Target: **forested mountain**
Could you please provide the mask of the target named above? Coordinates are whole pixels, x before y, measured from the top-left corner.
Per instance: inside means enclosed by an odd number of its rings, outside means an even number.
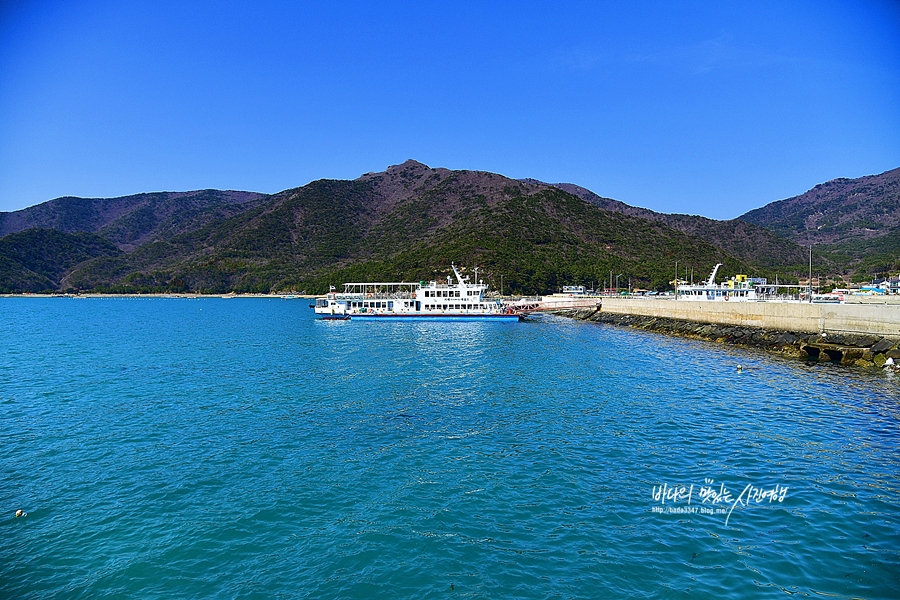
[[[764,227],[801,245],[813,245],[817,252],[843,270],[882,271],[900,268],[900,167],[880,174],[851,179],[840,178],[818,185],[801,195],[771,203],[742,215],[738,219]]]
[[[674,276],[674,263],[694,261],[702,271],[723,260],[733,269],[745,266],[704,241],[651,221],[609,213],[551,186],[524,184],[492,173],[431,169],[412,160],[381,173],[367,174],[354,181],[321,180],[271,196],[265,204],[167,240],[145,244],[128,255],[88,261],[73,271],[67,282],[82,289],[98,289],[112,284],[117,287],[188,289],[208,292],[285,290],[320,291],[348,280],[416,280],[444,275],[451,263],[483,267],[479,274],[498,289],[503,274],[506,290],[530,293],[552,290],[563,284],[607,281],[609,270],[640,283],[662,287]]]
[[[729,254],[750,264],[767,267],[804,264],[808,256],[800,246],[763,227],[738,219],[719,221],[700,216],[681,214],[666,214],[628,205],[619,201],[602,197],[587,189],[573,184],[561,183],[556,186],[606,210],[660,222],[690,235],[699,237],[724,250]]]
[[[378,173],[368,173],[355,180],[321,180],[272,195],[206,190],[201,192],[144,194],[114,199],[63,198],[13,213],[0,213],[0,232],[16,231],[0,239],[0,291],[77,290],[133,292],[166,291],[226,292],[323,291],[347,281],[421,280],[445,276],[452,261],[466,269],[479,265],[479,276],[496,289],[503,279],[505,292],[542,294],[565,284],[599,285],[620,274],[619,284],[663,289],[674,276],[676,260],[682,277],[690,270],[705,275],[717,261],[725,263],[722,273],[748,272],[757,276],[788,275],[806,263],[802,248],[757,226],[741,221],[722,222],[684,215],[663,215],[600,197],[578,186],[514,180],[488,172],[433,169],[412,160]]]
[[[73,267],[95,258],[115,256],[123,254],[111,242],[97,235],[82,232],[73,234],[49,229],[31,229],[0,237],[0,293],[35,292],[58,289],[62,286],[64,277]]]
[[[253,192],[202,190],[190,192],[168,192],[146,193],[108,199],[65,197],[59,198],[15,212],[0,213],[0,236],[35,228],[56,230],[69,233],[80,232],[96,233],[113,242],[122,250],[129,251],[150,240],[167,237],[195,229],[207,223],[234,215],[265,199],[266,195]]]
[[[818,185],[801,195],[771,203],[742,215],[739,219],[762,226],[802,245],[839,244],[845,242],[884,236],[900,226],[900,168],[880,174],[853,179],[840,178]]]

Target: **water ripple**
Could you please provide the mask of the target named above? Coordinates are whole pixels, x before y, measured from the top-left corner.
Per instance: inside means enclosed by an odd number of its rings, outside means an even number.
[[[879,374],[822,366],[653,334],[547,317],[525,324],[316,322],[303,303],[274,300],[114,300],[4,299],[0,331],[0,597],[436,597],[451,593],[466,597],[769,597],[775,595],[887,598],[900,596],[898,438],[899,382]],[[788,488],[784,500],[738,505],[728,517],[721,513],[660,513],[651,491],[661,484],[694,486],[692,508],[713,508],[699,500],[700,486],[726,487],[735,499],[747,485]]]

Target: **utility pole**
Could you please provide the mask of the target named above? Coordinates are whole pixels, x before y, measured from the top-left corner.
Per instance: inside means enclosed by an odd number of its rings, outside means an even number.
[[[678,261],[675,261],[675,298],[677,301],[678,297]]]
[[[811,252],[812,248],[812,244],[810,244],[809,249],[809,268],[808,295],[809,303],[812,303],[812,256]]]

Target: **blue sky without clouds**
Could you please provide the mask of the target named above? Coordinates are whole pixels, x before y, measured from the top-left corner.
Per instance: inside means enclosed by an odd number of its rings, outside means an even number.
[[[108,197],[148,191],[214,188],[275,192],[321,178],[349,179],[413,158],[431,166],[492,171],[511,177],[577,183],[602,195],[659,211],[731,218],[772,201],[795,195],[829,179],[873,174],[900,166],[900,1],[674,2],[221,2],[98,0],[0,1],[0,210],[15,210],[63,195]]]

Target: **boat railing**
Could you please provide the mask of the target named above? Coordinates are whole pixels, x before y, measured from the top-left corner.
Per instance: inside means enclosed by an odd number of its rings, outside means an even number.
[[[349,296],[353,295],[367,298],[390,299],[404,299],[413,297],[416,291],[420,288],[421,284],[417,282],[363,282],[359,283],[345,283],[344,286],[343,294]]]
[[[335,295],[337,300],[363,301],[368,300],[407,300],[415,298],[415,294],[408,292],[372,292],[368,293],[343,293]]]

